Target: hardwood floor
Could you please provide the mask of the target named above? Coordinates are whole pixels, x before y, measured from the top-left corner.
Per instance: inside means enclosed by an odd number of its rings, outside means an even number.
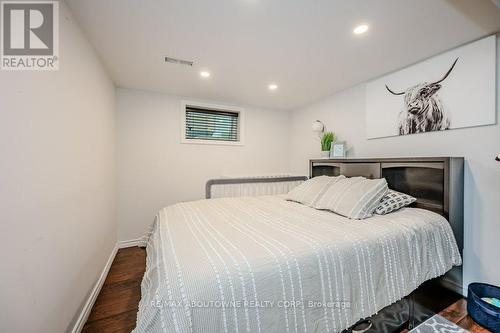
[[[489,333],[490,331],[482,327],[473,321],[471,317],[467,315],[467,301],[463,299],[453,304],[446,309],[441,311],[440,315],[455,323],[459,326],[473,333]]]
[[[137,311],[140,298],[140,286],[145,269],[146,250],[138,247],[132,247],[119,250],[115,258],[99,295],[82,332],[88,333],[92,332],[121,333],[129,333],[135,328]]]
[[[144,248],[132,247],[119,250],[114,260],[109,273],[88,319],[84,327],[82,332],[88,333],[92,332],[101,333],[129,333],[135,328],[137,311],[141,294],[140,289],[141,282],[145,269],[146,252]],[[439,313],[440,315],[473,333],[486,333],[490,332],[477,324],[467,315],[466,302],[464,299],[460,299]]]
[[[467,313],[467,304],[466,300],[462,298],[438,313],[441,316],[472,333],[491,333],[490,331],[482,327],[473,321],[471,317]],[[404,333],[409,332],[406,330],[400,333]]]

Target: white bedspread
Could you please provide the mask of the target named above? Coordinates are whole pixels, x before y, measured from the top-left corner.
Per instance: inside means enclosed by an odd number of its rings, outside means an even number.
[[[426,210],[409,208],[383,216],[377,216],[364,220],[350,220],[330,212],[316,210],[297,203],[285,201],[282,197],[266,196],[204,200],[177,204],[164,208],[158,213],[147,240],[147,268],[142,283],[142,294],[135,332],[266,332],[338,332],[409,294],[424,281],[442,275],[456,265],[461,265],[461,259],[450,225],[443,217]]]

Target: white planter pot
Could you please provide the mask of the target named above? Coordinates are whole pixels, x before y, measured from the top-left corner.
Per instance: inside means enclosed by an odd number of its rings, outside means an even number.
[[[321,151],[321,158],[329,158],[330,156],[330,151]]]

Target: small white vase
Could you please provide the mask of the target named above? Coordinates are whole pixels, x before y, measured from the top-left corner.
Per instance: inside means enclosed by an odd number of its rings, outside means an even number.
[[[321,151],[321,158],[326,158],[326,159],[330,157],[330,151]]]

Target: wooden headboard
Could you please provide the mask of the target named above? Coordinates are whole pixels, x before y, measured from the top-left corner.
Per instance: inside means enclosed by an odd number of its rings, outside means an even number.
[[[463,173],[465,160],[461,157],[414,157],[409,158],[389,158],[331,159],[314,159],[309,162],[310,177],[325,175],[331,176],[344,175],[348,177],[359,176],[370,178],[386,178],[389,188],[414,196],[418,199],[412,206],[419,208],[427,209],[442,215],[449,221],[461,253],[463,249],[463,206],[464,180]],[[461,284],[461,272],[454,272],[450,282],[455,285]]]

